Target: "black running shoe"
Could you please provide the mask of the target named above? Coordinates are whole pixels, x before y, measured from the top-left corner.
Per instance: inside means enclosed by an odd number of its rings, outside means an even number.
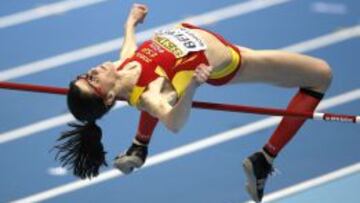
[[[114,161],[114,167],[118,168],[119,170],[125,174],[128,174],[132,172],[135,168],[139,168],[144,164],[147,157],[148,151],[148,150],[147,146],[138,145],[134,143],[132,143],[132,144],[125,154],[122,154],[116,157]]]
[[[256,202],[261,202],[264,193],[264,189],[266,181],[269,175],[273,172],[273,168],[271,164],[269,164],[265,157],[263,153],[259,152],[257,152],[246,158],[243,162],[243,166],[247,179],[246,188],[248,192],[252,199]]]

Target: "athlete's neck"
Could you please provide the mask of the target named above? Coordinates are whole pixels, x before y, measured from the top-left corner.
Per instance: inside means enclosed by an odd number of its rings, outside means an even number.
[[[120,98],[128,100],[131,93],[139,78],[141,71],[141,66],[139,63],[135,62],[130,62],[117,72],[118,76],[118,78],[115,85],[115,90],[117,93],[117,97]]]

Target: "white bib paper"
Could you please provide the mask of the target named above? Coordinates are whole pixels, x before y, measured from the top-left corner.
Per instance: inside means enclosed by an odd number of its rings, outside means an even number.
[[[207,48],[205,44],[206,43],[203,43],[202,39],[189,29],[183,28],[169,28],[171,29],[166,29],[156,32],[156,36],[163,38],[165,38],[172,42],[177,48],[181,50],[181,53],[176,55],[178,57],[182,57],[191,52],[199,51],[204,50]]]

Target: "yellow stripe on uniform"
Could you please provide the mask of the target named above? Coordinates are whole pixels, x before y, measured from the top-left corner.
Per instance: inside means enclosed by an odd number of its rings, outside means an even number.
[[[138,105],[141,94],[144,92],[145,88],[145,87],[134,86],[132,91],[130,95],[129,102],[130,105],[132,106],[136,106]]]
[[[182,96],[184,92],[191,80],[193,76],[194,71],[192,70],[184,70],[186,71],[181,71],[177,73],[176,74],[173,79],[172,82],[172,84],[176,91],[178,95],[178,98]]]
[[[158,75],[166,78],[169,79],[168,76],[164,70],[161,66],[157,66],[155,70],[155,73]]]
[[[222,68],[218,70],[212,72],[209,78],[212,79],[218,79],[226,76],[230,74],[237,68],[240,61],[240,56],[233,48],[229,47],[227,48],[230,50],[232,57],[231,63],[224,68]]]

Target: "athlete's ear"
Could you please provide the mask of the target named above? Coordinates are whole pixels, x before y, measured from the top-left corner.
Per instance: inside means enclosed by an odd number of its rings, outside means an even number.
[[[112,106],[114,104],[116,97],[115,92],[113,91],[109,91],[107,95],[106,96],[105,100],[104,101],[105,105],[110,106]]]

